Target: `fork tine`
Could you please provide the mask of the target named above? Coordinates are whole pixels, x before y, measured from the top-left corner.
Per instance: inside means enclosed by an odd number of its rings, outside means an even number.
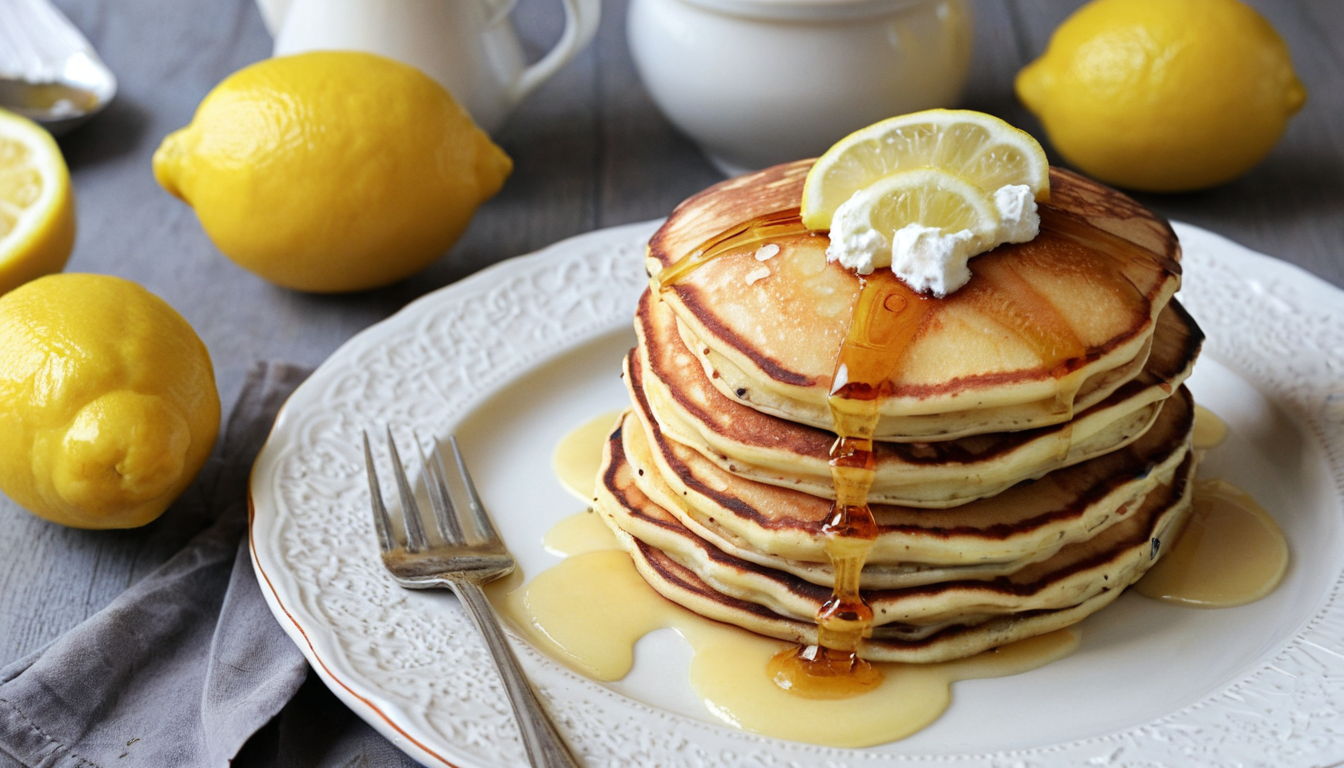
[[[466,543],[463,530],[450,494],[440,455],[435,440],[431,453],[433,461],[427,459],[417,435],[416,442],[430,495],[431,507],[439,533],[445,542],[451,545],[461,546]]]
[[[407,551],[413,553],[421,551],[429,546],[418,507],[408,480],[389,426],[387,430],[387,437],[393,464],[394,474],[402,504],[404,522],[407,534]]]
[[[501,540],[490,519],[485,509],[470,475],[466,467],[463,455],[454,435],[450,435],[449,440],[461,480],[466,491],[470,508],[478,530],[486,543],[499,544]]]
[[[362,430],[363,438],[363,446],[371,498],[375,527],[381,551],[387,552],[395,548],[396,544],[391,532],[391,522],[384,504],[381,490],[377,475],[367,432]]]

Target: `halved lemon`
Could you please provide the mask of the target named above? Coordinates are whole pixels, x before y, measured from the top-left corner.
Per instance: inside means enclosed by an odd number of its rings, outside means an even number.
[[[28,119],[0,109],[0,295],[39,276],[61,271],[72,252],[75,235],[75,212],[68,171],[59,147],[48,132]]]
[[[806,178],[801,206],[803,224],[813,230],[829,230],[835,210],[857,192],[894,173],[923,168],[946,170],[989,194],[1006,185],[1027,185],[1039,202],[1049,198],[1049,163],[1038,142],[1030,135],[993,116],[974,111],[934,109],[891,118],[856,131],[832,146],[815,164]],[[940,225],[920,221],[928,227]]]

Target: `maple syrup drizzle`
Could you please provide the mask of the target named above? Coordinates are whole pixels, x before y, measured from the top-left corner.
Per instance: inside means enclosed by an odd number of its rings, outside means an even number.
[[[746,247],[783,237],[814,234],[801,223],[800,208],[792,208],[767,214],[729,228],[711,238],[688,254],[678,259],[651,277],[650,284],[655,294],[668,289],[686,277],[701,266],[721,256]]]
[[[1182,272],[1180,264],[1175,258],[1158,253],[1144,246],[1103,229],[1077,215],[1043,203],[1039,208],[1042,231],[1050,231],[1083,245],[1106,259],[1115,269],[1116,274],[1124,276],[1124,268],[1132,264],[1137,257],[1141,257],[1165,272],[1178,275]]]
[[[651,631],[672,627],[691,647],[690,683],[711,714],[734,727],[759,734],[835,747],[857,748],[890,742],[916,732],[933,722],[951,701],[950,684],[956,681],[1019,674],[1068,655],[1080,642],[1075,629],[1058,630],[955,661],[927,664],[875,663],[876,674],[862,677],[844,664],[834,664],[835,679],[800,678],[801,683],[822,682],[814,688],[781,686],[774,674],[782,662],[796,653],[796,645],[779,652],[782,642],[704,618],[659,596],[646,582],[598,514],[587,511],[561,521],[545,536],[546,549],[566,559],[523,585],[521,577],[494,581],[487,589],[490,599],[533,643],[572,668],[600,680],[619,680],[632,669],[635,643]],[[1197,581],[1229,578],[1245,584],[1247,558],[1226,558],[1226,544],[1214,542],[1215,558],[1197,558],[1190,568]],[[579,428],[565,437],[554,456],[586,456],[597,462],[604,440],[596,430]],[[1216,482],[1196,487],[1196,505],[1201,494],[1229,488]],[[1181,604],[1203,606],[1185,594]],[[1154,570],[1176,553],[1169,549]],[[1151,570],[1137,591],[1150,585]],[[1209,521],[1210,529],[1222,528],[1220,520]],[[852,699],[845,691],[866,695]],[[828,661],[844,657],[830,653]]]
[[[774,737],[834,747],[858,748],[891,742],[917,732],[937,719],[951,702],[951,684],[959,680],[992,678],[1022,673],[1069,655],[1080,642],[1074,630],[1059,630],[959,660],[928,664],[877,663],[883,678],[863,699],[818,697],[801,690],[785,691],[760,672],[786,643],[703,617],[660,596],[639,574],[634,563],[604,524],[587,525],[598,514],[584,513],[579,516],[591,539],[574,543],[568,557],[512,591],[486,587],[493,603],[532,643],[572,669],[599,681],[623,680],[634,666],[636,643],[651,632],[668,628],[680,635],[690,649],[689,683],[709,715],[735,728]]]
[[[861,572],[878,530],[867,500],[874,478],[873,435],[880,417],[880,408],[894,378],[937,300],[917,294],[889,271],[880,271],[864,278],[845,339],[840,348],[828,402],[837,438],[829,454],[835,501],[822,530],[835,577],[832,595],[817,614],[818,646],[785,651],[771,660],[770,671],[777,686],[813,698],[838,698],[863,693],[881,682],[881,671],[857,655],[861,642],[871,631],[874,614],[860,593]]]
[[[977,265],[977,274],[981,279],[962,288],[963,298],[970,301],[996,322],[1010,329],[1018,340],[1026,344],[1042,361],[1081,359],[1088,352],[1082,340],[1053,304],[1006,260],[986,260]],[[1056,371],[1060,376],[1068,371]]]

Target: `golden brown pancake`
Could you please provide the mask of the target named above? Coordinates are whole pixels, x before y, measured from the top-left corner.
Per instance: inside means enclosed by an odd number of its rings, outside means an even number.
[[[929,443],[880,443],[875,447],[876,479],[869,495],[872,501],[929,507],[950,507],[997,493],[1016,483],[1121,447],[1140,436],[1155,420],[1163,402],[1190,373],[1203,335],[1178,303],[1172,302],[1159,318],[1153,349],[1142,372],[1103,400],[1064,424]],[[827,458],[835,433],[762,413],[722,394],[682,342],[669,307],[645,292],[635,313],[640,374],[625,378],[634,402],[647,401],[647,410],[670,439],[695,448],[723,468],[746,478],[802,490],[818,496],[834,497]]]
[[[1129,446],[1014,487],[998,495],[955,508],[935,510],[880,504],[871,506],[879,530],[862,575],[865,587],[910,586],[950,578],[995,578],[1035,560],[1050,556],[1061,547],[1093,537],[1121,518],[1134,501],[1170,480],[1190,451],[1194,405],[1184,387],[1171,399],[1154,428]],[[745,559],[829,586],[830,574],[822,526],[831,511],[831,501],[800,491],[759,483],[731,475],[693,450],[668,439],[651,419],[626,416],[622,454],[635,469],[641,490],[673,514],[698,535]]]
[[[1042,206],[1042,234],[1029,243],[1006,245],[972,260],[972,281],[928,311],[893,376],[880,387],[886,393],[876,437],[892,440],[926,441],[1057,424],[1106,397],[1141,369],[1159,314],[1179,285],[1179,249],[1170,227],[1127,197],[1068,172],[1051,169],[1052,205]],[[660,292],[679,321],[683,338],[722,393],[763,411],[821,428],[831,426],[827,400],[839,347],[848,326],[861,280],[847,269],[825,260],[826,236],[796,228],[756,242],[730,235],[759,217],[797,206],[809,160],[724,182],[682,203],[650,242],[647,263],[656,284],[659,273],[690,253],[716,249],[721,242],[741,243],[677,279]]]
[[[1121,521],[1096,536],[1061,548],[1051,557],[993,580],[952,580],[912,588],[865,590],[864,596],[875,612],[874,637],[861,646],[860,655],[874,660],[935,661],[954,658],[1072,623],[1109,602],[1121,589],[1139,578],[1159,555],[1162,541],[1184,521],[1189,509],[1193,457],[1188,455],[1170,483],[1157,487],[1127,510]],[[771,636],[803,642],[815,642],[814,614],[830,596],[829,588],[726,554],[682,525],[678,518],[643,493],[624,452],[623,427],[617,427],[605,449],[596,508],[633,556],[640,572],[659,593],[701,614]]]

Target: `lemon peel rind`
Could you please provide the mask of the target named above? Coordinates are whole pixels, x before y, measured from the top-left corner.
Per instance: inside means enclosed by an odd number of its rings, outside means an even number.
[[[237,265],[279,286],[312,293],[341,293],[379,288],[400,281],[438,261],[464,234],[477,208],[503,186],[513,162],[476,124],[449,92],[418,69],[376,54],[356,51],[311,51],[262,61],[239,70],[217,84],[201,102],[189,125],[165,138],[153,157],[154,175],[160,185],[193,209],[209,241]],[[308,138],[301,143],[281,140],[291,133]]]
[[[219,433],[221,408],[208,348],[181,314],[163,299],[134,282],[109,275],[69,273],[42,277],[0,298],[0,358],[12,362],[0,372],[0,422],[10,439],[0,443],[0,490],[32,514],[58,524],[85,529],[138,528],[161,515],[194,481],[210,457]],[[50,353],[79,358],[54,379],[44,377]],[[44,328],[59,334],[67,344],[55,353],[42,345],[43,333],[26,333],[24,328]],[[32,401],[35,384],[44,390],[41,404]],[[145,443],[137,442],[144,428],[156,433]],[[126,326],[109,332],[119,322],[107,318],[126,318]],[[71,329],[61,318],[80,317]],[[160,451],[177,453],[166,464]],[[85,488],[70,488],[70,479]],[[140,355],[150,347],[151,359]]]

